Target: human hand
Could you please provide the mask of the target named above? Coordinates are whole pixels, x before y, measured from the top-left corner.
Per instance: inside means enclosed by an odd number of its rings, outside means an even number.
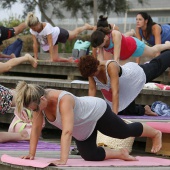
[[[31,154],[26,155],[28,156],[22,156],[19,158],[24,159],[28,159],[33,160],[34,158],[35,157]]]

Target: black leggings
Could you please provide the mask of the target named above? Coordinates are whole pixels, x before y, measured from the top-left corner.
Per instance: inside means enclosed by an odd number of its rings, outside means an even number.
[[[84,141],[79,141],[75,139],[76,144],[80,154],[82,157],[84,159],[88,161],[101,161],[105,159],[106,153],[105,155],[105,150],[101,147],[97,147],[96,141],[97,135],[97,130],[106,135],[115,138],[124,139],[128,137],[140,137],[143,131],[143,126],[142,124],[137,122],[135,123],[127,124],[119,117],[114,113],[113,113],[111,109],[107,104],[107,108],[105,112],[102,117],[98,120],[95,128],[93,132],[90,136],[89,138],[88,138]]]
[[[153,59],[148,63],[144,64],[141,64],[140,67],[142,67],[146,75],[146,83],[149,82],[150,82],[154,79],[158,77],[169,67],[170,67],[170,50],[168,50],[162,53],[157,57]]]

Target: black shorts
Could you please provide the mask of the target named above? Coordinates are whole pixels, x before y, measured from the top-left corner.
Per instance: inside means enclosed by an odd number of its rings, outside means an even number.
[[[15,32],[14,28],[9,28],[1,26],[0,29],[0,44],[2,44],[2,41],[10,38],[14,36],[15,36]]]
[[[69,32],[68,31],[64,29],[59,27],[60,31],[58,38],[55,44],[56,45],[59,43],[66,43],[66,42],[69,37]]]

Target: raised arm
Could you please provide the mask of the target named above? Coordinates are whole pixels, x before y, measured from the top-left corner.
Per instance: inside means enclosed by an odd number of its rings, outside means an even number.
[[[88,78],[89,82],[89,86],[88,95],[91,96],[96,96],[96,83],[94,79],[92,78],[94,77],[90,77]]]
[[[115,62],[111,62],[108,66],[108,74],[110,78],[111,85],[112,95],[112,111],[116,114],[118,114],[119,102],[119,65]]]
[[[112,40],[114,44],[114,60],[118,62],[119,62],[120,56],[121,44],[122,36],[120,32],[115,30],[113,30],[112,33]]]

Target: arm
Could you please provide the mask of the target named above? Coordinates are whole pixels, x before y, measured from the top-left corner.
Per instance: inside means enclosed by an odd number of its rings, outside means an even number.
[[[59,164],[63,164],[62,165],[66,164],[68,159],[71,143],[73,127],[74,127],[74,109],[73,111],[74,105],[74,100],[72,96],[70,95],[65,95],[60,101],[59,105],[60,107],[61,118],[62,124],[61,144],[61,148],[60,159],[56,161],[52,162],[57,165]]]
[[[29,154],[27,156],[23,156],[22,158],[27,159],[32,159],[30,160],[34,159],[36,153],[36,149],[38,141],[39,138],[41,133],[43,122],[43,116],[42,112],[35,112],[33,113],[32,126],[30,140],[30,145]]]
[[[118,62],[119,62],[120,55],[121,45],[122,36],[120,32],[115,30],[113,31],[112,32],[112,40],[114,44],[114,60]]]
[[[152,33],[155,38],[155,44],[161,44],[161,27],[157,24],[156,24],[152,26]]]
[[[53,44],[52,34],[48,34],[47,37],[47,39],[49,47],[50,57],[51,61],[53,61],[53,60],[54,56],[53,58],[54,53],[53,48],[54,47]]]
[[[110,78],[112,93],[112,111],[116,114],[118,114],[119,102],[119,67],[117,63],[113,62],[111,62],[108,66],[108,74]]]
[[[97,58],[97,48],[92,47],[92,53],[94,58]]]
[[[35,59],[38,59],[38,43],[35,35],[32,35],[33,43],[33,47],[34,55]]]
[[[98,55],[97,56],[98,60],[102,61],[104,58],[104,49],[102,48],[98,48]]]
[[[90,77],[88,78],[89,82],[89,86],[88,95],[91,96],[96,96],[96,83],[94,79],[92,78],[94,77]]]

